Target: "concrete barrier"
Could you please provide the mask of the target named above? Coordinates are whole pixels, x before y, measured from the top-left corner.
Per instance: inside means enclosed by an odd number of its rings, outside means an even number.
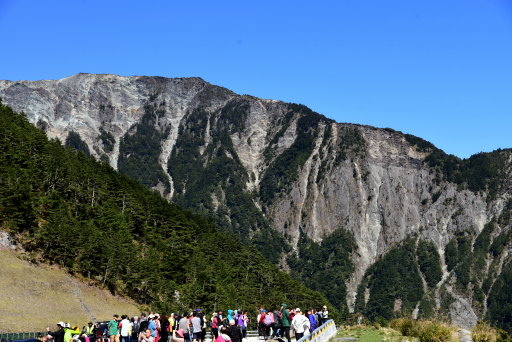
[[[301,338],[296,342],[324,342],[335,336],[337,331],[336,326],[333,320],[328,320],[328,321],[316,329],[310,334]]]

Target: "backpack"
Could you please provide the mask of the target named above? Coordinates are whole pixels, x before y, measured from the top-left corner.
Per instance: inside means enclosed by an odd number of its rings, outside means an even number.
[[[136,321],[138,322],[133,322],[133,326],[132,331],[134,333],[138,333],[139,331],[140,325],[140,321]]]

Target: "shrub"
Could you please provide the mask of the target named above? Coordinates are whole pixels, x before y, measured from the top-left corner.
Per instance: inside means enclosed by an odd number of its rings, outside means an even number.
[[[452,330],[449,326],[443,323],[439,322],[423,321],[425,322],[420,322],[420,326],[418,330],[418,334],[417,336],[420,342],[445,342],[449,341],[453,339],[453,335]]]
[[[479,322],[472,330],[472,338],[474,342],[496,342],[498,335],[495,329],[491,327],[487,324],[484,322]]]
[[[453,332],[451,327],[441,322],[429,321],[419,321],[406,318],[400,318],[390,321],[390,327],[399,331],[405,336],[416,337],[421,342],[445,342],[453,340]]]
[[[394,319],[390,322],[389,326],[394,329],[399,331],[402,335],[407,336],[415,336],[418,325],[418,322],[408,318],[397,318],[399,319]]]
[[[512,337],[507,331],[497,328],[496,331],[497,335],[497,339],[496,342],[512,342]]]

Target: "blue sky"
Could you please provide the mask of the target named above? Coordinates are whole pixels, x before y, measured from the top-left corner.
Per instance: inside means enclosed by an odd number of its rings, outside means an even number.
[[[20,80],[53,79],[65,77],[79,72],[178,77],[198,76],[212,83],[226,87],[238,93],[304,104],[316,111],[338,121],[389,127],[427,139],[447,152],[463,157],[482,151],[512,147],[512,2],[504,0],[355,1],[349,0],[327,1],[174,1],[0,0],[0,79]]]

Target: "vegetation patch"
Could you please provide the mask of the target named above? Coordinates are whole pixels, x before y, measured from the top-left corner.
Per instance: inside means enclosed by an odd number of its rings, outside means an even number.
[[[161,143],[169,135],[169,129],[164,130],[158,126],[158,120],[166,114],[163,106],[147,101],[144,105],[144,113],[140,122],[132,126],[127,134],[121,138],[118,163],[118,170],[135,180],[149,187],[155,187],[160,184],[164,185],[166,194],[170,191],[170,184],[159,163],[159,157],[161,153]],[[156,95],[151,96],[154,102]],[[106,137],[108,145],[108,137]]]
[[[65,146],[73,148],[85,154],[86,155],[90,155],[90,151],[88,146],[81,138],[79,134],[73,131],[70,131],[65,141]]]
[[[301,233],[298,244],[298,254],[288,257],[287,262],[290,267],[292,276],[300,280],[311,288],[324,294],[329,300],[344,315],[348,315],[348,308],[346,304],[346,282],[355,268],[351,260],[352,253],[356,252],[357,247],[353,235],[348,231],[340,227],[330,235],[326,237],[319,244],[308,238],[306,234]]]

